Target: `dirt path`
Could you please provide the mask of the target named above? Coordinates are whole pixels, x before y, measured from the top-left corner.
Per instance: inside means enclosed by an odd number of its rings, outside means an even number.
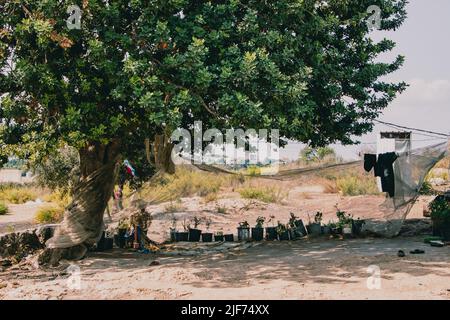
[[[27,204],[23,204],[19,205],[10,204],[8,205],[9,213],[5,215],[0,215],[0,234],[5,233],[20,231],[33,227],[37,223],[34,221],[34,217],[37,211],[43,204],[41,203],[31,203]]]
[[[77,265],[81,268],[81,290],[68,289],[68,275],[57,271],[10,270],[0,274],[0,290],[0,299],[450,299],[450,247],[432,248],[422,242],[422,238],[395,238],[397,239],[319,240],[308,240],[266,243],[246,250],[190,257],[153,255],[115,250],[109,253],[92,254]],[[370,290],[367,286],[370,265],[379,266],[381,274],[381,288]],[[417,248],[426,250],[426,254],[412,256],[409,251]],[[396,254],[399,249],[404,249],[408,255],[400,259]],[[150,266],[153,260],[159,261],[160,265]]]

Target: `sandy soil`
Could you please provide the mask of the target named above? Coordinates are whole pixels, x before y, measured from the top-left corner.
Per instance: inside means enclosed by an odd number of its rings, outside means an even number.
[[[22,270],[18,267],[0,275],[0,299],[217,299],[443,299],[450,299],[450,247],[434,248],[424,245],[421,238],[397,238],[393,239],[323,240],[307,240],[266,243],[251,248],[189,257],[128,252],[117,249],[112,252],[93,254],[77,264],[81,269],[80,278],[80,289],[74,289],[67,285],[73,282],[67,272],[60,270]],[[367,268],[373,264],[380,268],[381,281],[379,289],[368,289],[367,282],[371,274]],[[410,255],[409,251],[417,248],[426,250],[424,255]],[[399,259],[396,254],[399,249],[404,249],[408,256]],[[159,265],[150,265],[154,261],[159,261]]]
[[[146,254],[117,249],[107,253],[89,253],[88,257],[76,264],[80,269],[81,289],[73,289],[70,285],[74,278],[67,271],[67,264],[55,269],[35,269],[31,265],[15,266],[0,273],[0,299],[450,299],[450,247],[434,248],[423,243],[423,237],[400,237],[392,239],[379,238],[343,240],[321,238],[288,242],[265,242],[249,248],[237,248],[221,251],[209,249],[202,253],[190,251],[189,255],[175,255],[173,251],[168,253]],[[266,204],[256,201],[241,199],[236,192],[222,193],[217,201],[206,203],[199,197],[181,199],[178,212],[171,214],[166,212],[167,203],[148,207],[154,219],[148,235],[153,239],[161,242],[166,240],[173,215],[178,219],[178,228],[181,229],[181,221],[197,216],[212,218],[211,231],[235,232],[239,221],[247,220],[252,226],[258,216],[276,216],[275,220],[287,221],[291,211],[306,222],[318,210],[324,211],[324,221],[335,219],[336,206],[362,218],[380,218],[379,204],[384,201],[384,196],[343,197],[338,194],[326,194],[320,186],[303,187],[285,186],[290,196],[281,204]],[[13,214],[0,218],[0,232],[12,224],[18,229],[31,226],[35,208],[12,207]],[[367,268],[374,265],[380,268],[381,284],[380,289],[368,289],[367,282],[371,274]],[[431,198],[423,197],[410,214],[411,218],[422,217],[422,207]],[[425,255],[410,255],[409,251],[415,249],[425,249]],[[404,249],[408,256],[402,258],[396,257],[399,249]],[[218,207],[226,208],[225,212],[219,213]]]

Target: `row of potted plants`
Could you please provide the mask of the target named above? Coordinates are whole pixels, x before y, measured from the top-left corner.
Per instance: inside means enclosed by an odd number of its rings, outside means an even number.
[[[256,223],[252,228],[247,221],[240,222],[237,231],[237,237],[238,241],[246,241],[250,240],[257,241],[261,241],[265,239],[269,241],[278,240],[283,241],[288,240],[292,240],[307,236],[331,235],[332,234],[336,235],[340,234],[347,236],[359,235],[365,222],[359,219],[355,220],[352,215],[338,209],[336,213],[338,221],[326,224],[322,224],[323,213],[317,212],[314,217],[314,222],[309,221],[308,225],[305,227],[303,221],[291,213],[288,223],[284,224],[279,221],[275,224],[275,216],[271,216],[267,223],[268,225],[264,228],[266,218],[261,216],[256,219]],[[221,241],[234,241],[234,235],[221,232],[211,233],[209,230],[211,223],[211,219],[205,219],[206,233],[198,228],[202,220],[195,216],[190,223],[183,221],[183,227],[184,231],[177,231],[176,226],[177,221],[174,217],[172,221],[172,228],[170,229],[171,241],[175,242],[182,241],[198,242],[200,240],[204,242]]]

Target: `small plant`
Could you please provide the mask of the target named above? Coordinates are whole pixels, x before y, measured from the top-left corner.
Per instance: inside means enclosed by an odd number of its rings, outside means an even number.
[[[48,206],[44,206],[37,211],[35,218],[36,222],[41,223],[56,223],[61,221],[63,217],[64,209],[60,208],[61,207]]]
[[[177,219],[175,215],[172,215],[171,224],[171,229],[172,231],[176,231],[177,227]]]
[[[223,206],[218,206],[217,208],[217,212],[221,214],[227,214],[228,210],[227,207]]]
[[[296,217],[295,214],[291,212],[290,214],[289,223],[289,227],[290,225],[293,229],[294,228],[296,227],[296,223],[298,219],[297,215]]]
[[[287,231],[288,229],[286,225],[281,223],[279,220],[277,223],[276,231],[277,230],[278,235],[280,235]]]
[[[223,236],[223,232],[222,231],[218,231],[214,234],[217,236]]]
[[[239,228],[249,228],[249,223],[246,221],[241,222],[239,224]]]
[[[211,218],[207,218],[205,222],[206,230],[209,230],[210,226],[211,226],[212,222]]]
[[[255,228],[263,228],[264,223],[266,219],[265,218],[265,217],[260,216],[256,219],[256,223]]]
[[[203,219],[196,217],[198,216],[194,216],[193,220],[192,218],[192,222],[194,225],[194,229],[198,229],[196,228],[201,224],[202,220]]]
[[[431,218],[434,222],[442,223],[446,222],[450,222],[450,205],[445,197],[439,196],[435,199],[435,200],[431,202],[429,206]]]
[[[190,224],[191,223],[187,222],[186,218],[184,218],[182,224],[183,228],[185,232],[189,231],[190,228]]]
[[[338,226],[344,227],[349,226],[351,226],[353,222],[353,215],[348,214],[344,211],[342,211],[337,208],[336,217],[337,215],[338,221]]]
[[[128,219],[123,219],[119,221],[118,227],[119,229],[123,229],[128,230],[130,227]]]
[[[9,211],[8,207],[3,203],[0,203],[0,215],[4,215],[8,213]]]
[[[319,211],[315,214],[314,218],[314,222],[318,224],[321,224],[323,217],[323,213]]]

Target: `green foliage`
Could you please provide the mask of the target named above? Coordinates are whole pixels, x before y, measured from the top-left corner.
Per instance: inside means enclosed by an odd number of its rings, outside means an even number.
[[[329,147],[325,147],[313,148],[308,146],[303,149],[300,153],[300,160],[305,163],[326,162],[335,162],[336,160],[336,154],[333,148]]]
[[[41,161],[33,163],[31,166],[34,172],[38,184],[44,187],[48,187],[52,190],[58,190],[68,194],[80,178],[80,166],[79,155],[76,149],[69,147],[64,147],[51,154]]]
[[[33,1],[0,1],[0,69],[4,70],[0,75],[0,139],[2,158],[15,152],[23,158],[42,159],[65,143],[79,150],[90,147],[100,150],[115,143],[120,146],[120,154],[132,161],[140,154],[144,138],[170,131],[177,127],[188,127],[196,120],[204,121],[204,128],[215,127],[278,128],[283,137],[321,146],[335,142],[352,143],[352,136],[359,136],[372,130],[374,118],[407,86],[403,83],[388,83],[381,78],[399,69],[404,59],[400,55],[391,63],[378,62],[377,56],[393,49],[396,43],[386,38],[377,43],[369,37],[367,8],[374,4],[379,5],[383,13],[382,30],[396,30],[404,21],[406,0],[397,0],[297,1],[197,1],[191,0],[169,1],[117,0],[106,3],[102,0],[73,1],[83,9],[81,30],[69,30],[66,25],[67,5],[57,0],[37,0]]]
[[[338,219],[337,225],[341,227],[350,226],[352,226],[353,220],[353,215],[349,214],[348,214],[344,211],[337,209],[336,215]]]
[[[436,223],[450,223],[450,206],[449,202],[446,198],[442,196],[437,196],[436,199],[431,202],[429,206],[432,221]]]
[[[6,204],[5,204],[1,202],[0,203],[0,215],[4,215],[8,213],[9,211],[9,210]]]
[[[41,223],[56,223],[60,222],[63,216],[64,210],[64,209],[58,206],[44,206],[38,210],[35,216],[35,218],[36,222]]]

